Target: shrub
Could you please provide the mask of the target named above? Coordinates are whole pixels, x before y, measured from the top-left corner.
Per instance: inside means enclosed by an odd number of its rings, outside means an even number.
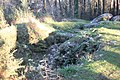
[[[17,36],[15,35],[17,35],[16,28],[15,26],[11,26],[0,30],[0,80],[2,79],[3,80],[10,80],[11,78],[15,78],[15,75],[17,80],[18,75],[16,71],[18,71],[16,70],[21,67],[20,66],[21,60],[17,59],[15,59],[15,57],[13,55],[14,52],[12,52],[16,46],[16,40]]]

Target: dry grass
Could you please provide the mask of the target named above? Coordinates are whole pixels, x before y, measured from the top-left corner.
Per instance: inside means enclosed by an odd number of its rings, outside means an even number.
[[[20,80],[16,77],[18,77],[18,74],[16,72],[19,67],[20,69],[20,66],[19,66],[21,62],[22,61],[14,58],[16,57],[13,57],[13,54],[14,52],[11,53],[11,49],[12,51],[16,46],[16,40],[17,36],[15,35],[17,35],[15,26],[10,26],[12,27],[8,27],[0,30],[0,39],[2,43],[0,47],[0,80],[2,79],[3,80],[9,80],[13,79],[16,80]]]
[[[0,31],[0,38],[6,43],[1,47],[0,48],[0,53],[5,52],[3,51],[11,52],[9,51],[16,47],[16,41],[17,35],[17,31],[15,26],[10,26],[12,27],[7,27],[1,30]]]
[[[31,12],[28,10],[25,11],[21,10],[17,10],[16,8],[15,13],[15,15],[14,15],[16,19],[15,22],[15,24],[26,23],[30,22],[31,18],[35,18],[35,17],[32,12]]]
[[[37,20],[33,18],[32,17],[29,23],[27,23],[26,27],[27,25],[28,31],[32,31],[30,30],[34,31],[35,34],[39,36],[39,38],[41,38],[43,40],[49,36],[49,34],[53,32],[54,30],[55,32],[55,29],[46,24],[42,23],[41,23]],[[30,36],[32,35],[30,34],[29,34]],[[31,39],[30,38],[30,40],[31,40]]]

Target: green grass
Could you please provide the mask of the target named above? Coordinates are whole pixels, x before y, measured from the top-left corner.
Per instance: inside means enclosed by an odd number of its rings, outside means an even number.
[[[103,56],[101,57],[96,61],[92,62],[84,62],[84,65],[82,67],[74,65],[67,67],[62,68],[58,70],[60,74],[64,76],[64,80],[120,80],[120,22],[110,22],[108,23],[103,25],[101,29],[101,27],[97,28],[98,31],[96,32],[99,34],[101,34],[103,42],[107,42],[105,43],[109,45],[106,45],[98,54]]]
[[[102,21],[100,24],[100,27],[105,27],[111,29],[119,29],[120,31],[120,22],[118,21],[110,21],[106,22]]]
[[[83,25],[88,23],[88,21],[83,21],[79,22],[58,22],[48,23],[56,29],[63,30],[76,29],[80,29],[84,26]]]

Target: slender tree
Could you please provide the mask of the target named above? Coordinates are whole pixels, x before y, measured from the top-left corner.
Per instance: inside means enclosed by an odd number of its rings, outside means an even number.
[[[74,0],[74,17],[77,18],[78,18],[78,0]]]
[[[72,17],[72,0],[69,0],[69,17]]]
[[[101,4],[100,0],[98,0],[98,13],[96,14],[100,15],[101,13]]]
[[[55,10],[54,11],[54,15],[56,19],[58,14],[57,10],[58,12],[57,7],[57,0],[55,0],[54,3]]]
[[[113,15],[115,15],[115,0],[113,2]]]
[[[116,13],[118,16],[119,12],[119,0],[116,0]]]
[[[59,4],[60,10],[60,14],[63,18],[63,12],[62,7],[61,0],[59,0]]]
[[[103,4],[102,14],[103,13],[105,12],[105,0],[102,0]]]
[[[64,5],[65,13],[65,17],[68,17],[68,4],[67,0],[65,0],[65,7]]]
[[[88,5],[89,9],[88,7],[89,12],[87,13],[90,15],[88,15],[91,20],[92,12],[91,1],[92,0],[88,0]]]
[[[83,18],[83,0],[79,0],[79,17],[82,18]]]
[[[46,7],[46,0],[43,0],[43,8],[45,14],[47,12]]]

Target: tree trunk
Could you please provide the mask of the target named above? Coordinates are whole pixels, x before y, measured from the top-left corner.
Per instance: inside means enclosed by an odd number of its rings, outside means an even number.
[[[105,11],[105,0],[103,0],[103,6],[102,13],[106,12]]]
[[[88,14],[89,19],[93,18],[91,17],[92,15],[92,11],[91,2],[92,1],[88,0],[88,5],[89,9],[88,7],[89,13],[88,11],[89,16]]]
[[[74,0],[74,17],[77,18],[78,18],[78,0]]]
[[[101,5],[100,0],[98,0],[98,14],[96,15],[100,15],[101,13]]]
[[[115,0],[113,2],[113,15],[115,15]]]
[[[117,6],[116,11],[116,15],[120,14],[119,13],[119,0],[117,0],[116,3],[116,8]]]
[[[69,0],[69,17],[72,18],[72,0]]]
[[[43,5],[44,13],[46,13],[47,12],[46,7],[46,0],[43,0]]]
[[[63,12],[62,8],[61,1],[59,0],[59,4],[60,10],[60,14],[63,18]]]
[[[64,6],[65,10],[65,17],[68,17],[68,5],[67,0],[65,0],[65,8]]]
[[[55,20],[57,18],[58,14],[57,10],[58,12],[57,7],[57,0],[54,1],[54,5],[55,9],[54,7],[54,12]]]
[[[86,11],[85,12],[86,9],[86,0],[83,0],[83,14],[85,19]]]

